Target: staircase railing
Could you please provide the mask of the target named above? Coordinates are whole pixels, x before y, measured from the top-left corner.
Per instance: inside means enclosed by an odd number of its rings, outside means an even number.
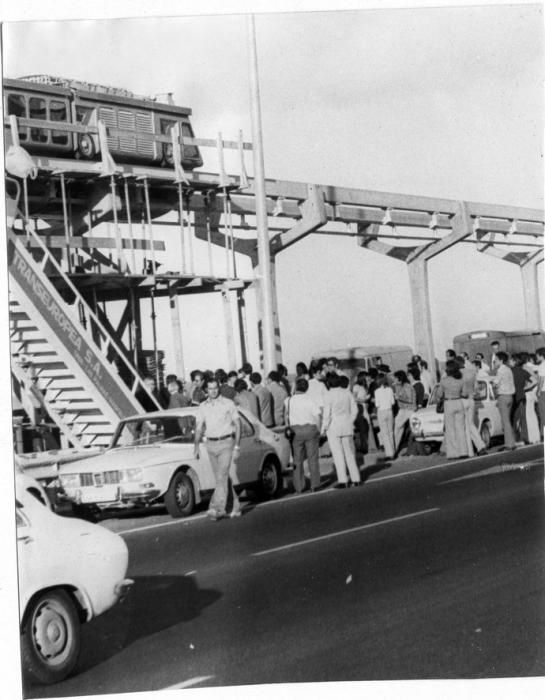
[[[65,289],[63,297],[67,306],[78,309],[75,313],[70,314],[71,320],[90,345],[95,347],[100,353],[108,365],[112,368],[112,372],[130,391],[133,396],[138,392],[147,395],[154,404],[160,409],[159,403],[149,391],[138,372],[126,356],[125,352],[111,337],[100,321],[98,317],[79,292],[57,261],[44,244],[37,233],[26,225],[26,242],[22,242],[12,229],[8,229],[8,239],[16,248],[18,243],[24,248],[29,247],[32,240],[32,248],[38,247],[42,254],[41,260],[37,260],[34,253],[26,251],[36,266],[48,278],[52,268],[61,279]],[[72,298],[71,302],[66,302],[66,290]],[[49,273],[45,271],[49,265]]]

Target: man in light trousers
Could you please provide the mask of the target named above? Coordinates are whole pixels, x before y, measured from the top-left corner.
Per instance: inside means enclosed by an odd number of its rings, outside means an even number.
[[[457,360],[460,366],[464,388],[462,393],[468,398],[462,398],[462,402],[464,409],[465,417],[466,439],[468,451],[468,456],[473,457],[474,453],[473,444],[479,456],[486,454],[486,447],[474,422],[475,404],[474,395],[476,390],[477,382],[476,378],[477,374],[477,369],[468,359],[460,356]]]
[[[195,458],[199,460],[199,444],[204,434],[206,438],[206,448],[216,482],[216,486],[208,510],[208,516],[213,520],[217,520],[223,517],[237,517],[241,514],[240,505],[229,476],[229,471],[237,456],[240,448],[241,426],[238,411],[233,401],[219,394],[219,383],[215,379],[208,382],[208,399],[199,406],[195,435],[194,452]]]

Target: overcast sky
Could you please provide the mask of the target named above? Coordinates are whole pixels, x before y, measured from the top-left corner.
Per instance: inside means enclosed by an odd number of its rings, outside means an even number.
[[[538,5],[522,5],[266,14],[256,18],[266,172],[267,177],[468,200],[541,207],[543,194],[542,167],[542,8]],[[195,132],[200,136],[213,138],[220,129],[226,137],[236,137],[240,127],[250,139],[248,64],[245,16],[141,18],[110,21],[25,22],[4,25],[4,75],[11,77],[40,72],[125,87],[147,95],[174,91],[176,103],[192,107]],[[312,235],[279,256],[277,265],[280,319],[285,360],[290,368],[317,350],[348,344],[414,343],[406,265],[358,248],[354,240]],[[526,325],[519,268],[478,253],[469,245],[459,245],[430,262],[431,303],[437,355],[441,356],[457,333],[480,328],[516,329]],[[226,365],[220,298],[192,298],[181,303],[186,367]],[[216,170],[215,153],[206,151],[204,170]],[[170,362],[171,342],[162,341]],[[229,169],[237,170],[236,160],[228,160]]]

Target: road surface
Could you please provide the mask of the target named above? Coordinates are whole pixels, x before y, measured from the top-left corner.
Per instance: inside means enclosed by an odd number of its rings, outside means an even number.
[[[130,548],[129,574],[136,582],[127,601],[83,627],[82,653],[76,675],[57,685],[26,687],[28,697],[53,697],[190,687],[297,682],[545,676],[544,513],[544,477],[542,445],[456,462],[434,463],[425,457],[401,460],[393,466],[373,467],[363,486],[345,490],[327,489],[316,494],[291,495],[260,505],[249,503],[242,519],[209,522],[202,513],[185,520],[174,520],[163,514],[105,520],[103,524],[121,533]]]

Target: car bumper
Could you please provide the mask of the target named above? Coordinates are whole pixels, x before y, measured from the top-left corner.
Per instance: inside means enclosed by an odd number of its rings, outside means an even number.
[[[142,503],[146,504],[151,503],[157,500],[161,494],[160,488],[138,488],[133,486],[126,488],[118,485],[116,486],[69,489],[62,492],[63,498],[79,505],[94,505],[100,508],[105,508],[126,507],[136,503]]]

